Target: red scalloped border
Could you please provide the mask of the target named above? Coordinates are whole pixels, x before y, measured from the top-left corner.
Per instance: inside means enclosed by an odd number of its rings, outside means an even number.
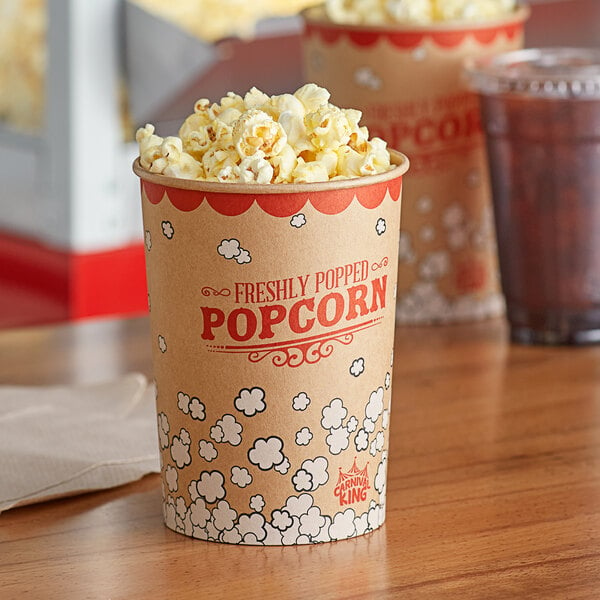
[[[333,215],[342,213],[355,198],[364,207],[368,209],[378,208],[388,193],[395,202],[400,199],[402,184],[402,176],[393,179],[374,184],[351,188],[335,189],[323,191],[264,194],[259,196],[250,194],[234,194],[207,192],[200,190],[188,190],[169,187],[147,181],[141,181],[142,192],[151,204],[159,204],[166,196],[173,206],[183,212],[193,211],[205,201],[218,213],[224,216],[237,216],[246,213],[255,202],[266,214],[277,217],[289,217],[296,214],[309,204],[322,214]]]
[[[501,33],[507,38],[512,40],[523,31],[523,22],[519,21],[481,28],[454,30],[432,30],[414,31],[345,29],[339,26],[330,26],[325,23],[305,22],[305,36],[309,38],[315,36],[320,37],[321,41],[328,45],[336,44],[343,36],[349,39],[356,47],[371,47],[384,38],[398,49],[411,50],[417,48],[426,39],[430,39],[439,46],[445,48],[454,48],[462,44],[467,38],[472,37],[482,45],[491,45]]]

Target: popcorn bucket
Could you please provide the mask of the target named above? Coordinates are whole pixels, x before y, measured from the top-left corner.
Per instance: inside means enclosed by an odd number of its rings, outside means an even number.
[[[254,185],[183,180],[152,174],[134,164],[141,186],[150,310],[166,526],[197,539],[236,544],[273,545],[307,544],[350,538],[377,529],[385,519],[386,476],[401,187],[409,163],[403,155],[392,153],[393,170],[369,177],[310,184]]]
[[[305,10],[304,58],[306,79],[329,88],[334,103],[354,107],[363,111],[362,123],[368,126],[371,135],[382,137],[393,147],[401,147],[411,159],[411,177],[404,191],[398,279],[397,320],[402,323],[428,323],[472,320],[503,314],[504,304],[500,289],[484,137],[481,129],[478,100],[461,77],[463,59],[468,57],[493,54],[521,47],[523,40],[523,24],[530,11],[520,8],[505,18],[470,24],[435,24],[424,26],[359,26],[334,24],[325,17],[322,7]]]

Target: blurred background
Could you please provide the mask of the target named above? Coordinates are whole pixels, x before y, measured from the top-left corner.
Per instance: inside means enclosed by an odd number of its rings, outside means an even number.
[[[102,315],[141,314],[147,310],[141,215],[137,180],[130,167],[138,152],[133,139],[135,128],[151,121],[162,136],[174,134],[199,97],[217,100],[231,90],[242,94],[253,85],[270,94],[293,91],[304,83],[301,64],[301,9],[316,4],[315,0],[170,0],[93,0],[0,0],[0,328],[64,321]],[[532,14],[526,26],[526,46],[600,46],[600,0],[530,0]]]

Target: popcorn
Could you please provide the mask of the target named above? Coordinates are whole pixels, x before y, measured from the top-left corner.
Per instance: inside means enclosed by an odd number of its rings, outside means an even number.
[[[388,12],[394,20],[400,22],[405,21],[417,23],[427,23],[434,20],[434,8],[432,0],[388,0],[386,3],[386,8]]]
[[[373,138],[371,141],[367,142],[367,151],[364,157],[362,166],[360,168],[361,175],[369,175],[384,171],[389,170],[390,166],[390,158],[386,143],[379,138]]]
[[[380,0],[364,0],[360,1],[342,0],[329,0],[326,5],[327,13],[333,21],[338,22],[352,24],[357,24],[371,22],[385,22],[387,18],[384,1]]]
[[[265,105],[269,104],[270,100],[269,96],[257,89],[258,88],[252,87],[246,94],[244,98],[245,108],[250,109],[259,107]]]
[[[348,146],[344,146],[337,150],[338,160],[338,164],[341,171],[345,173],[349,177],[361,177],[362,156],[357,152]]]
[[[251,109],[244,113],[235,123],[233,131],[233,140],[237,151],[242,158],[248,157],[258,152],[264,153],[264,156],[269,157],[279,154],[287,142],[287,137],[284,128],[263,111],[255,109]]]
[[[140,164],[145,168],[152,171],[152,164],[161,156],[160,149],[163,139],[158,136],[154,135],[155,129],[153,125],[147,124],[144,128],[140,128],[136,133],[136,141],[138,142],[140,155]]]
[[[302,158],[299,158],[296,166],[292,174],[293,181],[299,183],[307,183],[320,182],[329,180],[329,175],[326,167],[322,164],[316,161],[305,162]]]
[[[192,156],[183,151],[183,144],[181,139],[176,137],[168,137],[164,139],[154,134],[154,126],[147,125],[137,131],[136,137],[140,150],[140,164],[151,172],[164,174],[168,176],[196,179],[202,176],[203,172],[202,165],[195,160]]]
[[[242,160],[239,167],[240,179],[243,183],[253,183],[266,184],[271,182],[274,172],[273,166],[265,159],[265,155],[260,151]]]
[[[201,179],[218,180],[218,174],[228,167],[232,167],[232,171],[238,173],[233,167],[238,167],[239,157],[233,149],[220,149],[217,147],[211,147],[204,155],[202,159],[202,164],[204,167],[205,173],[205,177],[200,177]]]
[[[313,83],[308,83],[295,92],[294,96],[300,100],[304,107],[306,112],[312,112],[316,110],[321,106],[328,103],[331,94],[325,89],[320,87]]]
[[[347,116],[339,109],[330,105],[322,106],[316,111],[307,115],[305,121],[307,128],[311,131],[309,138],[315,148],[319,150],[346,145],[350,139],[351,129]]]
[[[212,42],[222,38],[234,35],[245,37],[251,36],[257,22],[264,18],[271,17],[282,17],[295,15],[301,10],[320,2],[320,0],[262,0],[258,2],[250,2],[246,0],[178,0],[174,2],[166,2],[162,0],[132,0],[135,4],[179,26],[188,32],[207,42]]]
[[[327,173],[328,179],[332,177],[336,176],[336,172],[338,163],[338,156],[335,150],[329,149],[325,149],[317,154],[315,157],[315,161],[322,165],[325,169]]]
[[[136,138],[139,146],[141,166],[152,172],[174,177],[212,181],[267,184],[272,183],[309,183],[376,174],[390,169],[390,156],[385,142],[379,138],[369,139],[368,129],[359,125],[362,114],[359,110],[337,108],[329,102],[330,92],[311,83],[302,87],[294,93],[269,96],[254,87],[242,97],[230,92],[217,104],[203,98],[197,101],[192,114],[186,118],[179,131],[179,137],[162,138],[155,134],[154,126],[149,124],[137,131]]]
[[[424,24],[439,21],[464,20],[470,21],[493,18],[507,14],[515,10],[517,0],[326,0],[326,13],[333,22],[351,24],[376,24],[402,22]]]
[[[491,18],[510,12],[515,9],[515,2],[512,0],[445,0],[442,2],[437,1],[436,12],[436,16],[438,20],[471,20]]]
[[[46,95],[45,90],[47,55],[46,35],[47,31],[47,13],[46,0],[1,0],[0,5],[0,120],[5,120],[11,125],[19,129],[30,131],[39,130],[43,125]]]
[[[288,183],[292,181],[292,174],[295,168],[297,160],[296,157],[296,153],[294,149],[291,145],[287,144],[282,150],[281,153],[271,159],[274,169],[274,183]]]

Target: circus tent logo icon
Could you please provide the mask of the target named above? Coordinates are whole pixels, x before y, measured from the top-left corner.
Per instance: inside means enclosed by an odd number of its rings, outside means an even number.
[[[367,490],[370,489],[368,473],[368,461],[363,469],[358,468],[355,457],[352,466],[349,471],[343,472],[340,466],[339,470],[338,481],[334,490],[334,494],[339,500],[341,506],[349,505],[361,501],[366,501],[367,497]]]

